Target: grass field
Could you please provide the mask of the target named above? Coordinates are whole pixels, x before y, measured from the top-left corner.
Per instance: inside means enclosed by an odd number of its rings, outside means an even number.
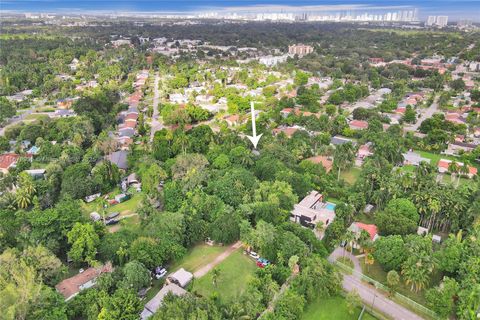
[[[249,281],[252,277],[257,267],[254,261],[246,255],[243,254],[242,250],[237,250],[216,267],[219,272],[216,286],[213,285],[213,270],[208,273],[204,276],[195,280],[192,290],[203,296],[209,297],[216,291],[222,301],[231,301],[242,294],[245,290]]]
[[[187,254],[180,260],[175,262],[169,267],[169,271],[175,271],[182,267],[189,272],[193,272],[212,261],[219,255],[227,249],[227,247],[221,246],[211,246],[204,244],[199,244],[189,250]]]
[[[355,183],[360,175],[361,169],[356,167],[353,167],[348,170],[343,172],[341,172],[340,177],[344,180],[351,185]]]
[[[348,311],[348,307],[344,298],[340,296],[323,299],[324,298],[320,298],[308,305],[303,315],[302,320],[357,320],[361,312],[361,308],[356,308],[355,312],[351,315]],[[367,320],[372,320],[377,319],[366,312],[363,315],[362,319]]]

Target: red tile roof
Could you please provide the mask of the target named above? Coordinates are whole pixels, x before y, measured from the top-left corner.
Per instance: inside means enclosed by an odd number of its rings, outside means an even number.
[[[0,169],[5,170],[7,170],[13,165],[17,162],[20,157],[20,155],[13,153],[8,153],[0,155]]]
[[[352,120],[349,125],[351,129],[352,128],[355,128],[364,129],[368,128],[368,122],[361,120]]]
[[[359,228],[368,232],[372,241],[375,237],[378,233],[378,230],[376,225],[372,224],[366,224],[359,222],[355,222],[356,226]]]
[[[330,172],[333,166],[333,160],[326,158],[328,157],[322,156],[315,156],[313,157],[307,158],[306,160],[316,164],[321,164],[325,169],[327,173]]]

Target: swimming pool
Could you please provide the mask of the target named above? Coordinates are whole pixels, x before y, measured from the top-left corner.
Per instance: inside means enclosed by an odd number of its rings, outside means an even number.
[[[336,205],[332,203],[327,203],[326,205],[326,209],[333,211],[335,210]]]

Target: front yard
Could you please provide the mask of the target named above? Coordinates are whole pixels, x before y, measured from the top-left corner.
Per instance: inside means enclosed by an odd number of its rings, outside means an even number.
[[[202,277],[194,280],[193,291],[203,296],[208,297],[215,293],[217,293],[220,299],[225,302],[230,301],[240,296],[245,290],[257,267],[254,260],[243,253],[242,249],[238,249],[216,267],[218,271],[217,280],[217,284],[213,285],[214,270],[212,270]]]
[[[169,272],[173,272],[181,268],[193,273],[194,272],[205,265],[209,264],[212,261],[219,255],[225,251],[229,247],[221,246],[210,246],[206,244],[199,244],[194,247],[188,251],[188,252],[183,258],[178,261],[174,262],[168,269]]]
[[[335,297],[323,298],[319,298],[315,301],[308,305],[302,317],[302,320],[333,320],[331,319],[340,320],[357,320],[361,312],[361,308],[355,308],[355,312],[352,314],[349,313],[345,298],[341,296],[337,296]],[[377,319],[365,311],[361,319],[366,320],[372,320]]]

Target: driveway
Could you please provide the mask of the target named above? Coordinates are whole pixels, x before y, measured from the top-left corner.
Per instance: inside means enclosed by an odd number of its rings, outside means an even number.
[[[344,290],[348,292],[355,290],[357,291],[367,308],[372,308],[381,312],[396,320],[422,320],[423,318],[402,306],[391,300],[386,296],[371,285],[364,282],[361,279],[362,272],[359,260],[349,252],[347,251],[344,256],[351,259],[354,265],[354,270],[351,275],[345,274],[343,276],[343,280],[342,285]],[[344,254],[343,248],[338,248],[327,258],[332,263]]]
[[[159,118],[159,112],[158,108],[160,97],[160,88],[159,90],[160,76],[158,70],[155,74],[154,85],[153,109],[152,121],[151,122],[151,128],[150,143],[151,141],[152,143],[155,132],[160,130],[164,128],[163,124]]]
[[[239,249],[242,245],[241,241],[237,241],[237,242],[233,244],[226,250],[223,253],[216,257],[213,261],[197,270],[193,273],[193,274],[195,278],[199,278],[205,275],[223,261],[227,258],[235,251]]]

